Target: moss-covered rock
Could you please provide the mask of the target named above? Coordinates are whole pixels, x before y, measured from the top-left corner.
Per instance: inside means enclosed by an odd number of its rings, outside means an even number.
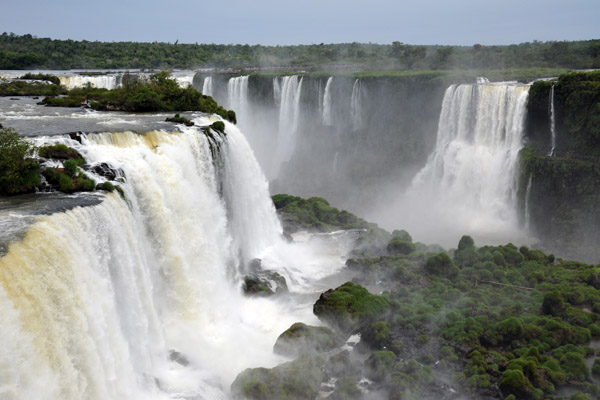
[[[371,294],[363,287],[352,282],[348,282],[343,285],[335,289],[331,289],[321,294],[313,308],[313,312],[321,319],[338,327],[342,330],[348,332],[352,332],[357,330],[361,327],[367,325],[379,317],[383,316],[389,308],[389,302],[385,297]]]
[[[344,338],[338,333],[326,327],[320,327],[310,326],[299,322],[294,324],[279,336],[274,346],[274,352],[285,356],[294,357],[304,354],[328,351],[340,346],[344,343]]]
[[[267,400],[278,399],[297,400],[314,399],[325,376],[323,370],[324,360],[317,356],[303,356],[291,362],[285,363],[272,369],[262,368],[247,369],[238,375],[232,384],[231,388],[232,396],[237,399]]]

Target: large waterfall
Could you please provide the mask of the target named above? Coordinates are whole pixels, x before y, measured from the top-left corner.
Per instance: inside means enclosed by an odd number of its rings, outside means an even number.
[[[435,149],[429,158],[426,165],[414,179],[401,213],[407,229],[423,240],[436,241],[442,244],[455,244],[460,234],[471,234],[488,241],[504,240],[512,236],[514,240],[518,226],[516,207],[516,171],[519,151],[522,147],[523,126],[529,87],[525,85],[480,83],[472,85],[453,85],[448,88],[444,96]]]
[[[234,125],[226,124],[226,139],[216,138],[213,146],[221,155],[213,160],[208,140],[196,127],[185,127],[179,132],[150,131],[142,135],[130,132],[85,134],[81,144],[64,136],[40,138],[40,142],[65,143],[78,149],[90,164],[105,162],[123,171],[125,197],[110,193],[97,205],[77,208],[37,219],[22,241],[11,244],[6,255],[0,259],[0,333],[5,341],[0,356],[0,399],[164,399],[169,398],[226,399],[229,385],[240,371],[247,367],[275,365],[283,360],[270,351],[277,336],[295,321],[316,322],[309,305],[299,307],[297,302],[281,302],[265,298],[245,298],[239,291],[240,262],[256,257],[263,257],[264,264],[280,271],[289,281],[289,286],[302,291],[303,284],[343,268],[343,259],[329,248],[317,262],[305,244],[288,244],[280,240],[281,229],[267,191],[267,184],[244,137]],[[197,125],[209,125],[208,117],[195,118]]]

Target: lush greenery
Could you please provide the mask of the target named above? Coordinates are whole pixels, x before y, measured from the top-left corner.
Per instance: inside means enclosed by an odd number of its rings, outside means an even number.
[[[4,80],[0,79],[0,96],[55,96],[67,93],[67,90],[58,83],[50,83],[40,80]]]
[[[477,69],[542,67],[591,68],[600,67],[600,40],[568,42],[534,42],[505,46],[485,46],[478,44],[471,46],[415,46],[396,41],[389,45],[355,43],[284,46],[193,44],[167,43],[99,42],[64,40],[54,40],[47,38],[37,38],[29,34],[20,36],[4,32],[0,37],[0,69],[60,69],[175,68],[183,69],[201,67],[254,67],[259,65],[267,67],[323,68],[362,69],[413,69]]]
[[[36,187],[40,184],[39,169],[39,163],[32,158],[35,153],[35,148],[30,142],[18,135],[17,132],[10,128],[3,128],[0,124],[0,195],[9,195],[34,191]]]
[[[597,344],[591,340],[600,338],[600,267],[561,259],[540,250],[508,245],[477,247],[471,237],[463,236],[454,250],[446,251],[438,247],[414,243],[406,231],[395,231],[387,244],[380,242],[377,256],[353,258],[346,261],[347,269],[355,274],[352,281],[322,294],[314,308],[315,314],[336,329],[340,335],[361,334],[361,342],[350,351],[341,350],[313,355],[308,351],[294,363],[312,363],[323,366],[322,383],[334,378],[337,382],[330,397],[335,399],[364,398],[358,382],[364,375],[372,381],[366,388],[375,396],[392,399],[423,398],[442,398],[451,388],[466,397],[483,398],[534,399],[557,398],[558,390],[568,387],[577,399],[599,398],[600,389],[591,379],[592,374],[600,373],[600,358],[596,358]],[[295,392],[309,389],[304,382],[284,377],[274,370],[256,369],[238,375],[233,392],[248,399],[261,399],[265,392],[272,394],[285,385]],[[412,252],[398,251],[389,244],[398,241],[415,244]],[[382,296],[368,293],[366,286],[382,291]],[[292,327],[284,336],[294,336]],[[299,328],[300,336],[308,334]]]
[[[140,76],[132,76],[124,79],[123,86],[112,90],[96,88],[89,86],[70,90],[67,97],[45,98],[44,103],[49,106],[59,106],[76,107],[89,103],[90,107],[97,110],[142,112],[155,111],[199,111],[216,114],[229,121],[236,122],[235,112],[225,109],[216,103],[212,97],[204,95],[197,91],[191,86],[182,89],[175,79],[171,78],[169,72],[163,71],[151,75],[147,78]]]
[[[172,117],[165,118],[167,122],[172,122],[186,125],[187,126],[193,126],[194,124],[195,123],[187,118],[180,116],[180,114],[176,114]]]
[[[303,229],[315,231],[329,231],[334,228],[341,229],[358,229],[365,228],[369,226],[367,222],[344,210],[341,211],[334,207],[330,206],[328,202],[324,199],[319,197],[314,197],[307,199],[302,198],[285,194],[277,194],[272,197],[276,209],[284,220],[284,229],[289,226],[289,229],[294,230]]]

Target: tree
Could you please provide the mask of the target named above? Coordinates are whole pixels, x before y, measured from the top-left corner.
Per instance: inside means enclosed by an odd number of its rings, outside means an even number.
[[[0,194],[4,195],[8,195],[29,192],[33,191],[36,186],[40,184],[39,169],[39,164],[31,158],[35,152],[35,147],[11,128],[2,128],[0,125]]]

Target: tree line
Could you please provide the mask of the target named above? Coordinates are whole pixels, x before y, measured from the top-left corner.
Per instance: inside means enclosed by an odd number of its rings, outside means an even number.
[[[4,32],[0,37],[0,69],[189,69],[206,67],[221,68],[283,67],[304,68],[311,70],[328,69],[367,70],[422,70],[524,68],[536,67],[555,68],[600,68],[600,40],[542,42],[538,41],[502,46],[486,46],[479,44],[471,46],[441,46],[437,45],[417,46],[396,41],[390,44],[356,43],[295,45],[291,46],[275,46],[228,44],[191,44],[155,42],[151,43],[59,40],[40,38],[27,34],[22,36]]]

